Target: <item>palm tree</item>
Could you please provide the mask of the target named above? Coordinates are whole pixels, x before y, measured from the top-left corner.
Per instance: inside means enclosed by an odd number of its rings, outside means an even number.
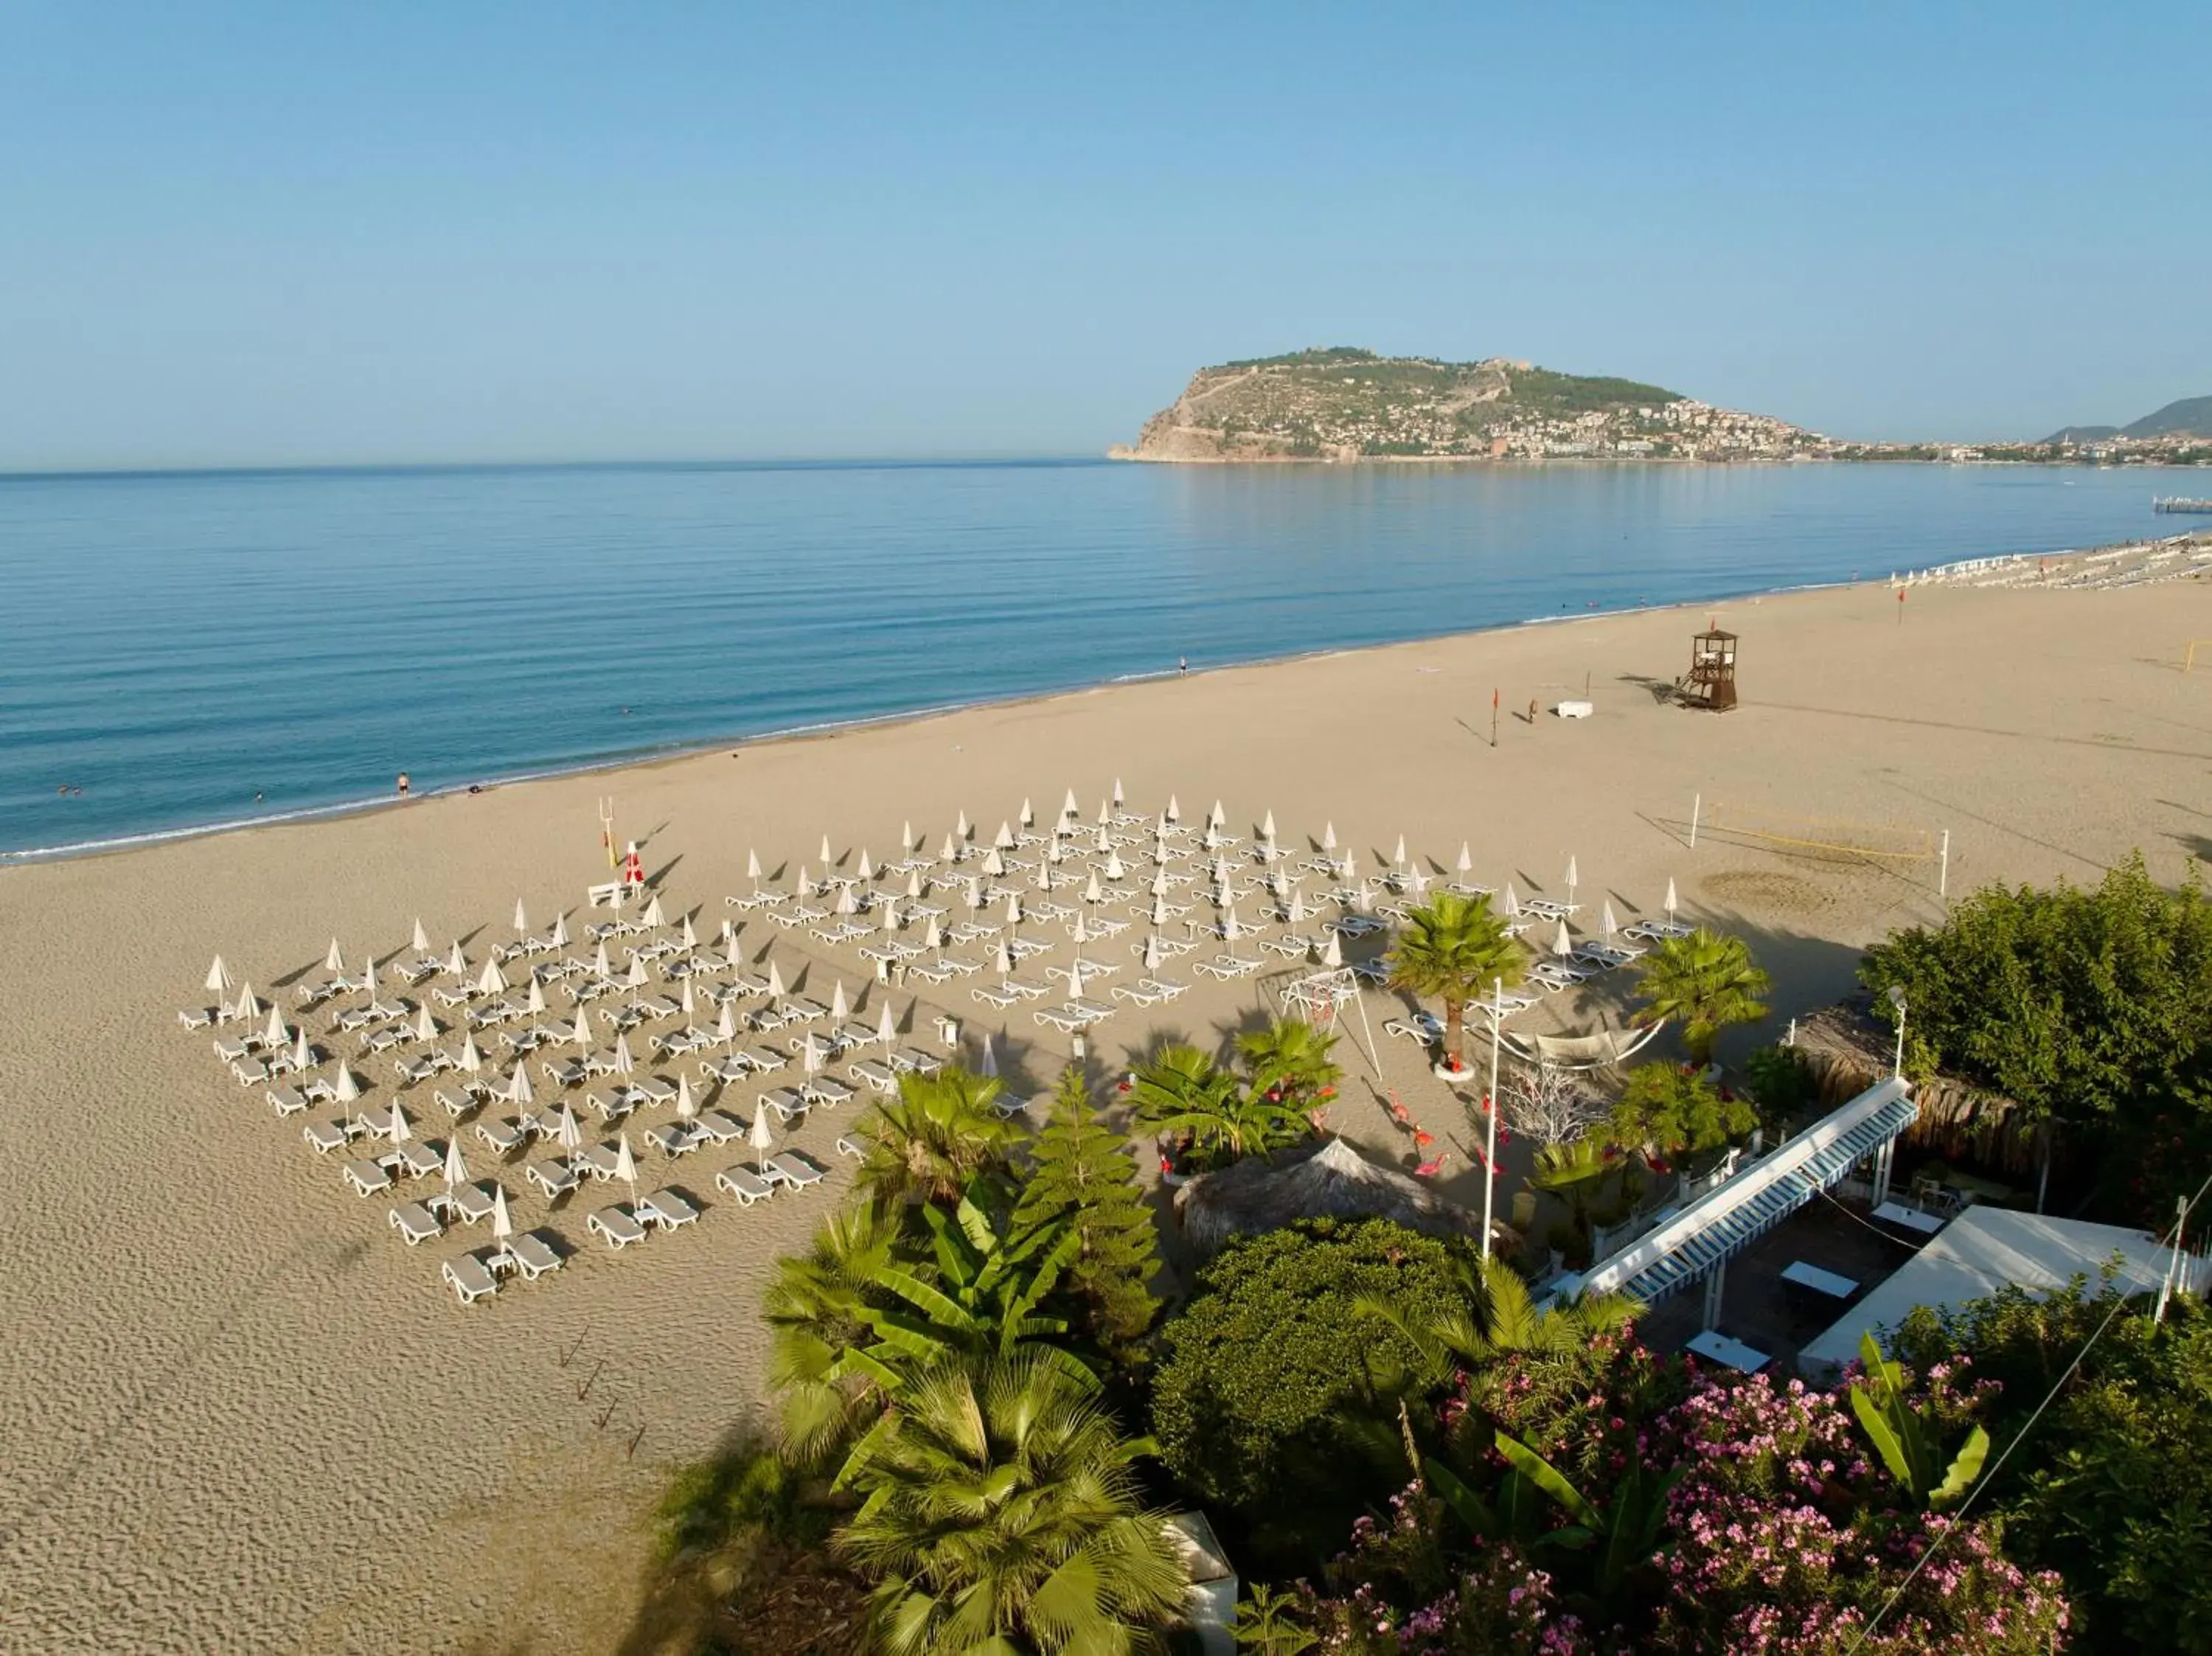
[[[915,1380],[866,1462],[849,1479],[865,1498],[860,1512],[836,1538],[837,1549],[881,1580],[872,1597],[876,1639],[889,1656],[1057,1656],[1060,1652],[1116,1656],[1155,1647],[1155,1632],[1181,1611],[1186,1576],[1164,1532],[1163,1514],[1145,1509],[1131,1463],[1152,1447],[1147,1440],[1123,1441],[1099,1405],[1054,1368],[1024,1357],[940,1368]]]
[[[1519,982],[1526,964],[1525,951],[1490,908],[1486,897],[1472,898],[1441,890],[1425,903],[1410,909],[1395,949],[1391,986],[1419,996],[1437,996],[1444,1005],[1445,1048],[1455,1067],[1463,1067],[1463,1014],[1465,1006],[1502,980],[1509,987]]]
[[[1770,988],[1769,976],[1756,963],[1743,939],[1698,929],[1687,937],[1666,940],[1653,949],[1643,963],[1640,986],[1645,1009],[1660,1016],[1682,1022],[1685,1046],[1692,1062],[1702,1067],[1710,1063],[1717,1033],[1725,1025],[1756,1022],[1769,1010],[1757,998]]]
[[[1311,1127],[1302,1110],[1285,1098],[1269,1096],[1265,1087],[1245,1088],[1237,1077],[1193,1046],[1172,1044],[1162,1046],[1136,1071],[1132,1098],[1137,1117],[1167,1132],[1188,1134],[1201,1149],[1232,1158],[1263,1152],[1299,1140]]]
[[[1247,1066],[1253,1086],[1301,1109],[1311,1109],[1342,1076],[1342,1068],[1328,1057],[1337,1037],[1324,1034],[1302,1018],[1277,1019],[1261,1029],[1246,1031],[1237,1037],[1236,1045]]]
[[[901,1220],[895,1210],[854,1203],[836,1211],[818,1230],[807,1253],[781,1258],[763,1297],[763,1317],[771,1332],[767,1380],[781,1400],[783,1446],[792,1459],[806,1464],[824,1457],[875,1419],[901,1380],[877,1331],[874,1293],[880,1273],[893,1265]]]
[[[876,1204],[889,1206],[913,1201],[956,1204],[975,1174],[1006,1168],[1022,1134],[1010,1120],[1001,1119],[990,1107],[1003,1089],[1000,1081],[952,1066],[931,1076],[902,1076],[896,1097],[878,1103],[860,1129],[870,1141],[857,1175],[857,1183]]]
[[[1512,1352],[1556,1360],[1578,1356],[1598,1337],[1620,1331],[1644,1308],[1639,1301],[1620,1294],[1591,1295],[1539,1309],[1522,1277],[1500,1259],[1457,1259],[1454,1263],[1460,1304],[1439,1316],[1409,1319],[1395,1302],[1374,1295],[1355,1300],[1356,1310],[1385,1321],[1419,1352],[1431,1383],[1441,1383],[1462,1368],[1474,1368]]]

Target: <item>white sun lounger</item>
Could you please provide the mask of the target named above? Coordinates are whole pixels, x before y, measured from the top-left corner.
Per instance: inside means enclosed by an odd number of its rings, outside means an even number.
[[[564,1158],[555,1157],[532,1163],[526,1169],[526,1176],[530,1182],[538,1187],[549,1199],[578,1187],[579,1180],[575,1171]]]
[[[809,1101],[801,1090],[790,1088],[778,1088],[762,1094],[760,1101],[775,1112],[780,1122],[787,1125],[807,1108]]]
[[[987,986],[976,986],[970,991],[975,998],[998,1010],[1005,1010],[1012,1006],[1020,997],[1008,989],[995,988]]]
[[[210,1028],[215,1021],[218,1009],[211,1008],[179,1010],[177,1015],[180,1023],[187,1029],[199,1029]]]
[[[1218,980],[1240,979],[1262,969],[1263,962],[1258,959],[1242,957],[1229,954],[1216,955],[1213,961],[1196,963],[1195,970]]]
[[[354,1123],[317,1119],[303,1125],[303,1136],[306,1142],[319,1153],[325,1154],[344,1147],[353,1137]]]
[[[629,1211],[618,1205],[600,1210],[591,1216],[586,1223],[587,1231],[605,1238],[611,1248],[617,1250],[645,1239],[647,1234],[645,1227]]]
[[[739,1141],[745,1137],[748,1131],[744,1124],[726,1111],[714,1108],[702,1113],[693,1123],[693,1131],[700,1140],[720,1144]]]
[[[703,1136],[695,1134],[689,1124],[678,1122],[657,1124],[647,1129],[646,1137],[649,1142],[669,1156],[679,1156],[696,1149],[703,1140]]]
[[[1036,1022],[1051,1026],[1065,1033],[1071,1033],[1082,1028],[1097,1021],[1096,1016],[1086,1009],[1071,1002],[1057,1007],[1038,1009],[1033,1015]]]
[[[495,1151],[503,1156],[520,1147],[528,1141],[538,1126],[534,1117],[478,1121],[475,1125],[479,1136]]]
[[[849,1101],[855,1095],[854,1090],[830,1076],[817,1076],[804,1083],[799,1089],[803,1100],[807,1105],[830,1107]]]
[[[855,1079],[864,1083],[876,1092],[888,1095],[897,1088],[898,1074],[887,1065],[873,1059],[860,1059],[849,1065],[847,1072]]]
[[[510,1238],[506,1246],[505,1258],[511,1260],[526,1280],[534,1281],[541,1275],[560,1269],[563,1262],[562,1256],[537,1231],[522,1231]]]
[[[425,1240],[433,1240],[442,1234],[442,1227],[433,1215],[419,1203],[407,1202],[389,1210],[388,1219],[392,1226],[399,1232],[404,1241],[411,1247]]]
[[[945,1061],[942,1056],[919,1047],[908,1047],[890,1055],[887,1060],[891,1068],[902,1074],[910,1073],[933,1075],[944,1069]]]
[[[773,1193],[773,1187],[750,1167],[739,1165],[726,1168],[716,1175],[714,1183],[747,1207]]]
[[[656,1225],[662,1229],[672,1231],[684,1225],[696,1222],[700,1216],[698,1209],[673,1190],[664,1188],[642,1198],[636,1205],[636,1216],[642,1222]]]
[[[309,1101],[300,1090],[289,1086],[274,1086],[266,1090],[264,1096],[280,1118],[301,1112],[308,1107]]]
[[[343,1171],[345,1178],[360,1196],[368,1197],[389,1190],[393,1181],[390,1172],[377,1162],[358,1159],[347,1163]]]
[[[1387,1019],[1382,1025],[1386,1034],[1409,1039],[1424,1045],[1443,1040],[1444,1030],[1443,1023],[1433,1015],[1422,1010],[1407,1016]]]
[[[454,1289],[462,1305],[471,1304],[479,1298],[495,1295],[499,1288],[496,1280],[484,1263],[473,1253],[465,1253],[447,1259],[441,1266],[441,1278]]]
[[[859,1159],[864,1159],[866,1154],[866,1147],[852,1137],[841,1135],[836,1141],[836,1148],[840,1154]]]
[[[451,1194],[453,1210],[463,1222],[472,1224],[490,1216],[495,1210],[494,1187],[488,1180],[455,1186]]]
[[[767,1165],[781,1173],[785,1180],[796,1189],[804,1189],[823,1180],[824,1173],[805,1157],[793,1152],[786,1151],[770,1157]]]

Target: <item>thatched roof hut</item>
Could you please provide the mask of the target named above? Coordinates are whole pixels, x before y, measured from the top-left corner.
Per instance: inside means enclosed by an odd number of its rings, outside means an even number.
[[[1983,1090],[1956,1077],[1940,1074],[1916,1082],[1913,1094],[1920,1113],[1905,1137],[1908,1145],[1932,1149],[1948,1158],[1970,1157],[2015,1174],[2026,1172],[2036,1163],[2036,1135],[2012,1099]],[[1888,1076],[1894,1054],[1894,1028],[1873,1016],[1873,996],[1861,992],[1796,1021],[1796,1045],[1809,1063],[1822,1104],[1832,1107],[1868,1089]]]
[[[1332,1137],[1316,1147],[1303,1148],[1271,1158],[1249,1157],[1218,1172],[1196,1177],[1177,1190],[1176,1205],[1186,1237],[1199,1252],[1209,1254],[1236,1234],[1266,1232],[1304,1219],[1381,1217],[1432,1235],[1480,1237],[1480,1216],[1444,1198],[1423,1180],[1369,1162],[1341,1137]],[[1518,1242],[1507,1226],[1495,1224],[1492,1246],[1507,1249]]]

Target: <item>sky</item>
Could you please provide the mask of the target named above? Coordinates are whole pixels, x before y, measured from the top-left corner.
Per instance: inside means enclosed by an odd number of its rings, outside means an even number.
[[[2176,397],[2212,393],[2211,5],[1889,5],[836,6],[271,3],[0,0],[0,470],[179,465],[1098,453],[1170,401],[1199,365],[1322,344],[1625,375],[1853,438],[2034,438],[2067,422],[2126,422]]]

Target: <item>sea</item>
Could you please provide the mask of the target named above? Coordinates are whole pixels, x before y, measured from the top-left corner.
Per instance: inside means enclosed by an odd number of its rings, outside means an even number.
[[[401,771],[424,793],[959,705],[1455,632],[1858,579],[1993,554],[2077,549],[2178,531],[2150,505],[2188,480],[2150,470],[1911,464],[1194,467],[1071,462],[693,464],[0,476],[0,856],[59,855],[210,828],[343,810],[391,798]]]

